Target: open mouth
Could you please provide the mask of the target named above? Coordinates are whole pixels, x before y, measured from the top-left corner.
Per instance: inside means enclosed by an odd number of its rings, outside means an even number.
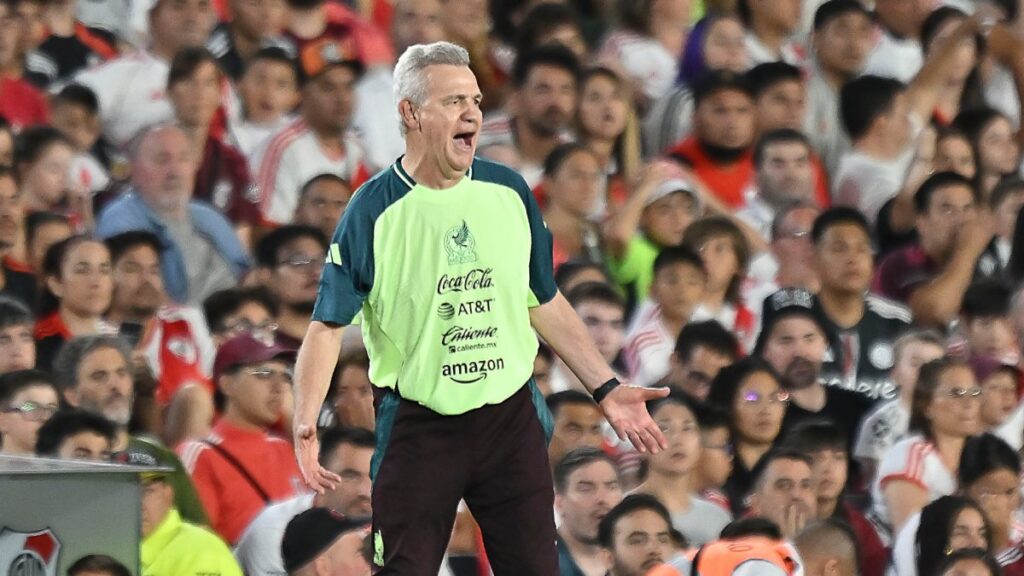
[[[472,150],[472,148],[475,136],[475,132],[462,132],[455,135],[454,140],[457,147],[466,151]]]

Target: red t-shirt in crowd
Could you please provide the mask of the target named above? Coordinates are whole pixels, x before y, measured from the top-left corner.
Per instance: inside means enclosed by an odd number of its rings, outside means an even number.
[[[303,484],[291,443],[262,431],[241,429],[221,419],[205,440],[185,442],[179,446],[178,452],[184,466],[192,478],[213,529],[231,545],[235,544],[248,524],[268,503],[261,491],[272,501],[285,500],[303,490]],[[234,459],[248,474],[248,478],[229,459]],[[230,458],[219,452],[214,446],[228,453]]]
[[[234,147],[224,143],[216,137],[210,136],[207,140],[203,153],[202,162],[196,174],[194,190],[194,197],[212,204],[234,224],[245,224],[256,225],[261,221],[260,204],[261,196],[258,188],[252,179],[247,161],[243,155]]]
[[[0,115],[4,118],[17,130],[29,126],[47,123],[49,119],[49,112],[46,99],[42,92],[25,80],[18,78],[5,77],[0,80]]]
[[[692,167],[694,173],[725,205],[732,209],[741,208],[744,204],[744,193],[751,185],[754,175],[753,152],[749,151],[745,152],[735,161],[728,165],[716,163],[704,150],[694,135],[685,139],[669,151],[669,156]]]
[[[389,37],[375,26],[363,19],[352,9],[337,2],[328,2],[325,6],[327,22],[325,29],[318,36],[311,38],[300,38],[288,31],[283,35],[295,45],[297,54],[308,44],[324,38],[339,39],[352,39],[360,61],[367,68],[377,65],[391,65],[395,60],[395,53]]]

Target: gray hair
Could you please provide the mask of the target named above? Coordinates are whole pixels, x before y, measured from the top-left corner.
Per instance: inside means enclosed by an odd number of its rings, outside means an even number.
[[[125,340],[119,336],[113,335],[88,335],[74,338],[66,342],[62,347],[53,363],[53,372],[58,388],[63,391],[76,388],[78,384],[78,369],[84,359],[97,350],[106,349],[113,349],[119,352],[127,364],[131,367],[131,349]]]
[[[396,108],[402,100],[408,100],[417,106],[423,104],[427,96],[427,80],[425,71],[428,67],[436,65],[470,66],[470,59],[467,50],[460,46],[449,42],[441,41],[430,44],[419,44],[411,46],[405,50],[398,60],[394,70],[394,95]],[[402,135],[406,134],[406,128],[400,116],[399,124]]]

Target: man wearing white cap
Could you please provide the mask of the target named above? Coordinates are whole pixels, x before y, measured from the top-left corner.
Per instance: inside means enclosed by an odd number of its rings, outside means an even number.
[[[92,89],[98,97],[104,136],[114,145],[124,147],[144,127],[172,120],[175,114],[165,94],[170,62],[181,48],[203,46],[214,23],[214,14],[209,0],[151,0],[152,4],[148,11],[150,43],[148,49],[143,49],[127,54],[85,71],[77,76],[76,81]]]

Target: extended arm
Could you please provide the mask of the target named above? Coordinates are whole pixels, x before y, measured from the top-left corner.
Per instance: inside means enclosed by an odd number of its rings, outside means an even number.
[[[566,364],[589,391],[593,392],[604,383],[616,376],[593,343],[584,325],[570,305],[559,292],[552,300],[530,310],[531,323],[537,331]],[[656,452],[668,445],[664,436],[647,413],[645,401],[668,395],[668,389],[650,389],[621,384],[601,401],[600,405],[607,419],[621,439],[631,441],[638,450]]]

